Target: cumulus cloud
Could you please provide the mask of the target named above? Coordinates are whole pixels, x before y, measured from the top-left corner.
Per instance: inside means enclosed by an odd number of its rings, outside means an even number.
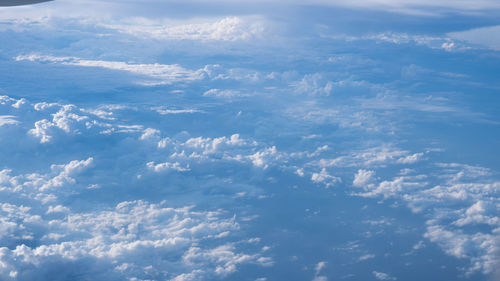
[[[157,172],[172,170],[180,172],[185,172],[190,171],[189,165],[185,166],[187,167],[182,167],[180,163],[178,162],[170,163],[168,162],[156,164],[153,162],[148,162],[147,164],[148,168],[149,168]]]
[[[225,242],[221,239],[239,230],[239,225],[235,218],[227,215],[222,211],[198,211],[192,206],[176,208],[169,207],[166,202],[154,203],[143,201],[124,201],[111,208],[103,208],[76,212],[64,205],[59,188],[64,187],[76,192],[78,174],[93,164],[93,157],[82,161],[77,160],[61,165],[52,165],[50,174],[30,174],[13,176],[10,170],[0,171],[2,189],[3,201],[0,205],[0,240],[4,246],[0,251],[0,276],[2,280],[30,280],[36,278],[51,279],[57,270],[57,277],[65,279],[75,275],[112,280],[129,279],[154,279],[179,280],[187,276],[195,276],[202,279],[225,276],[236,271],[239,264],[250,263],[266,266],[272,265],[272,259],[263,256],[258,252],[251,254],[241,252],[236,244]],[[60,265],[65,265],[67,270],[60,271]],[[42,198],[51,198],[48,202]]]
[[[129,132],[139,132],[143,130],[143,127],[139,125],[133,125],[115,124],[109,123],[110,118],[102,115],[103,111],[90,111],[83,109],[71,104],[54,104],[38,103],[33,105],[33,107],[49,118],[39,120],[34,123],[34,128],[28,131],[30,134],[39,139],[41,143],[50,143],[55,135],[65,134],[70,135],[79,135],[88,131],[96,130],[100,134],[107,134]]]
[[[73,213],[64,219],[50,221],[43,231],[47,233],[41,239],[42,245],[31,248],[24,245],[20,245],[11,250],[7,248],[1,248],[2,267],[0,271],[3,280],[32,279],[36,275],[46,278],[52,274],[54,260],[59,264],[71,264],[70,271],[60,273],[68,277],[83,269],[84,264],[93,261],[90,265],[96,270],[99,262],[107,266],[107,272],[101,272],[104,276],[130,278],[165,278],[169,279],[180,278],[186,274],[197,274],[199,279],[220,275],[224,276],[235,271],[237,266],[242,263],[264,264],[261,256],[238,253],[234,246],[227,244],[212,248],[197,246],[204,241],[209,240],[223,232],[238,230],[238,224],[232,219],[217,218],[221,215],[211,212],[206,213],[193,211],[189,208],[174,209],[166,207],[165,203],[155,204],[139,201],[119,203],[114,209],[89,213]],[[158,256],[169,256],[169,259],[156,258]],[[205,267],[206,263],[213,264],[213,267]],[[43,226],[43,219],[39,218],[39,223]],[[155,270],[151,271],[147,265],[151,265]],[[13,276],[12,271],[18,272]]]
[[[341,178],[334,176],[330,175],[326,170],[325,168],[322,168],[320,172],[318,173],[313,173],[311,177],[311,179],[313,182],[320,183],[324,183],[326,187],[329,187],[334,185],[342,181]]]
[[[376,185],[365,187],[365,192],[357,193],[358,196],[392,198],[404,201],[414,212],[424,212],[429,216],[425,237],[437,244],[449,255],[470,261],[470,266],[463,270],[469,275],[478,271],[488,274],[494,273],[498,258],[497,232],[500,225],[498,197],[500,193],[500,183],[489,179],[490,172],[485,168],[454,163],[440,163],[435,165],[441,168],[433,175],[405,175],[396,177],[392,180],[385,180]],[[490,226],[486,229],[471,231],[470,227],[481,224]],[[437,181],[441,183],[434,185],[429,184]],[[421,247],[415,246],[414,250]]]
[[[7,135],[13,132],[13,140],[2,139],[13,151],[3,150],[6,168],[0,172],[0,242],[6,247],[0,249],[0,280],[54,279],[57,272],[63,280],[76,276],[107,280],[207,280],[224,278],[236,272],[242,264],[272,266],[273,260],[262,255],[269,248],[247,245],[236,216],[221,209],[215,197],[224,199],[224,207],[247,199],[262,181],[286,183],[291,172],[298,174],[291,180],[339,187],[339,193],[395,201],[406,205],[427,220],[426,239],[438,245],[448,254],[470,262],[467,272],[493,272],[498,261],[498,207],[499,183],[493,179],[495,173],[484,168],[453,163],[431,164],[432,155],[413,141],[405,142],[408,132],[407,115],[419,114],[419,118],[439,113],[443,116],[462,111],[447,100],[418,95],[422,75],[448,77],[456,83],[468,77],[451,73],[445,74],[412,64],[406,66],[397,61],[378,60],[376,45],[388,48],[426,46],[437,50],[417,49],[424,53],[444,49],[450,57],[464,49],[464,40],[452,35],[434,36],[390,32],[342,38],[349,46],[334,47],[328,55],[316,49],[292,46],[294,39],[309,45],[308,38],[297,38],[294,29],[291,41],[268,52],[258,48],[249,52],[254,40],[264,38],[268,23],[261,17],[223,17],[209,19],[178,15],[182,20],[168,20],[160,9],[156,18],[127,17],[139,6],[148,11],[167,4],[154,0],[147,5],[123,1],[101,1],[91,8],[83,1],[60,0],[53,4],[83,7],[65,15],[60,7],[48,8],[50,15],[29,18],[30,9],[0,11],[0,19],[12,17],[17,13],[25,18],[0,24],[3,36],[21,44],[6,49],[3,62],[9,67],[55,67],[113,70],[113,75],[136,76],[134,83],[147,86],[164,85],[156,88],[132,87],[116,88],[132,106],[112,105],[93,106],[100,100],[78,94],[40,93],[33,100],[48,98],[46,102],[32,103],[22,98],[1,97],[0,130]],[[305,5],[334,5],[409,13],[438,14],[444,11],[477,11],[499,6],[490,1],[463,3],[448,1],[342,1],[332,2],[317,0]],[[42,44],[40,54],[31,53],[31,36],[42,30],[54,35],[54,39]],[[265,72],[274,67],[280,70],[269,74],[245,67],[244,59],[253,67],[263,67],[253,52],[266,60]],[[203,201],[214,208],[183,207],[180,193],[192,202]],[[314,280],[327,280],[325,272],[326,260],[314,267]],[[388,63],[398,77],[376,82]],[[247,202],[236,207],[246,216],[242,221],[250,221],[253,206]],[[146,63],[160,57],[183,61],[183,65]],[[369,250],[354,255],[352,261],[364,261],[376,257]],[[65,25],[65,32],[52,32],[63,17],[75,17]],[[381,280],[396,280],[387,273],[374,271],[372,276]],[[368,225],[393,226],[390,220],[369,220]],[[108,11],[110,16],[89,16],[89,9]],[[218,64],[203,65],[218,60],[237,67],[228,69]],[[230,188],[228,199],[221,195],[209,197],[208,193],[224,192]],[[343,188],[343,180],[359,188]],[[160,203],[159,188],[168,201]],[[322,37],[321,44],[330,43],[331,37]],[[284,5],[304,5],[301,1],[293,1]],[[252,13],[259,10],[252,8],[237,13]],[[75,104],[64,104],[60,100],[74,100]],[[20,166],[37,171],[18,171]],[[335,55],[336,51],[358,53]],[[308,36],[316,35],[306,26]],[[43,39],[51,37],[41,31]]]
[[[128,24],[102,24],[104,28],[112,29],[138,37],[148,37],[163,40],[203,40],[232,41],[253,39],[260,36],[265,31],[265,26],[261,20],[250,19],[246,20],[239,17],[227,17],[217,21],[209,23],[188,24],[180,25],[170,25],[158,21],[154,21],[143,18],[136,18],[135,21]]]
[[[134,279],[197,280],[223,277],[235,272],[241,264],[248,263],[271,267],[273,260],[256,251],[249,253],[241,251],[242,242],[235,243],[225,240],[240,229],[234,217],[228,216],[222,211],[201,211],[188,207],[171,208],[164,203],[152,203],[145,201],[124,201],[115,206],[85,210],[77,209],[65,204],[68,197],[83,192],[100,192],[97,188],[107,182],[92,182],[88,176],[97,164],[93,157],[50,165],[48,173],[30,173],[15,175],[13,170],[7,169],[0,171],[0,192],[2,196],[0,215],[0,240],[6,247],[0,249],[0,280],[28,280],[37,277],[51,280],[56,269],[53,264],[64,265],[68,271],[58,272],[62,279],[77,275],[109,280]],[[127,125],[114,112],[123,108],[104,107],[94,110],[56,103],[31,103],[23,99],[22,111],[15,111],[25,123],[33,122],[35,128],[29,131],[32,135],[39,137],[41,142],[59,142],[66,137],[81,134],[87,138],[119,132],[135,136],[130,139],[136,147],[142,144],[146,147],[151,143],[169,143],[171,147],[159,145],[155,150],[170,161],[145,161],[147,168],[156,173],[167,171],[189,172],[191,161],[208,160],[247,162],[249,166],[254,161],[268,165],[267,154],[275,154],[275,149],[268,152],[255,141],[244,139],[238,134],[216,138],[197,137],[184,139],[162,138],[162,131],[140,125]],[[5,106],[20,104],[16,99],[3,99]],[[170,148],[173,152],[171,156],[161,154]],[[155,110],[148,107],[142,109],[148,112]],[[188,157],[182,151],[189,151]],[[22,116],[23,111],[31,112]],[[91,268],[92,274],[85,270]]]
[[[353,185],[357,187],[362,187],[369,183],[375,174],[375,172],[374,171],[359,169],[357,173],[358,174],[355,174],[353,182]]]

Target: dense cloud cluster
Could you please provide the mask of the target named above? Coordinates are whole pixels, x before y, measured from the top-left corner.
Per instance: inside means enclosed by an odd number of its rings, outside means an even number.
[[[273,263],[271,259],[262,255],[258,250],[249,254],[239,251],[240,244],[255,243],[246,241],[227,242],[227,238],[240,229],[239,224],[231,214],[221,210],[209,211],[196,211],[194,206],[175,208],[169,207],[167,202],[154,203],[138,200],[121,202],[112,207],[91,208],[87,210],[74,210],[71,205],[67,205],[70,196],[101,187],[103,182],[92,182],[82,173],[95,168],[96,160],[92,157],[82,160],[74,160],[64,164],[51,164],[48,173],[17,174],[13,170],[5,169],[0,172],[0,183],[2,196],[0,241],[2,255],[1,280],[29,280],[44,279],[66,280],[75,276],[92,276],[101,280],[143,279],[194,280],[224,276],[234,272],[240,263],[251,263],[267,266]],[[65,136],[82,135],[137,134],[137,142],[147,142],[156,131],[139,126],[114,124],[116,120],[111,112],[85,110],[72,105],[41,103],[31,104],[26,99],[18,100],[2,96],[3,111],[11,107],[22,121],[6,122],[1,127],[20,126],[32,122],[34,127],[17,136],[21,138],[36,138],[42,146],[52,142],[60,142]],[[224,146],[257,145],[240,139],[237,134],[229,138],[224,137],[215,139],[193,138],[177,145],[195,150],[189,155],[197,159],[222,151]],[[184,172],[177,162],[157,164],[148,161],[147,166],[157,173],[169,168]],[[158,149],[166,149],[167,138],[158,141]],[[65,269],[61,274],[58,268],[64,265]],[[40,115],[48,118],[35,121]]]

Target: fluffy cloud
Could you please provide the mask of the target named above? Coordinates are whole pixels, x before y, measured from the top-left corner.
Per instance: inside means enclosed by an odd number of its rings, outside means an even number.
[[[375,173],[376,172],[367,170],[359,169],[357,173],[358,174],[355,174],[353,182],[353,185],[357,187],[362,187],[369,183],[375,174]]]
[[[442,247],[447,254],[470,261],[470,266],[464,270],[467,275],[479,271],[487,274],[494,273],[496,266],[499,262],[497,254],[499,250],[497,239],[497,233],[500,228],[500,217],[498,217],[500,183],[495,181],[491,182],[489,170],[482,167],[472,166],[453,163],[440,163],[433,165],[441,168],[433,175],[416,175],[411,171],[405,175],[396,177],[392,180],[384,180],[377,184],[361,185],[365,191],[357,194],[358,196],[393,198],[405,201],[414,212],[423,212],[430,217],[427,222],[426,238]],[[366,170],[359,170],[355,177],[361,181],[368,176]],[[476,225],[489,225],[488,229],[470,231],[470,227]],[[432,186],[430,182],[441,182]]]
[[[272,164],[276,164],[283,155],[277,151],[276,147],[266,147],[261,145],[255,141],[241,138],[239,134],[234,134],[229,137],[224,136],[215,138],[196,137],[190,138],[185,141],[181,141],[169,138],[164,138],[158,141],[157,147],[161,150],[166,150],[170,154],[168,158],[178,162],[172,163],[166,163],[154,165],[151,161],[147,166],[154,167],[155,172],[163,169],[159,167],[167,167],[181,171],[178,169],[189,169],[189,163],[198,163],[222,161],[233,161],[241,163],[248,163],[254,166],[266,169]],[[180,163],[186,163],[187,167],[181,168]]]
[[[309,204],[318,226],[326,222],[324,212],[329,200],[310,200],[318,194],[334,194],[343,200],[359,200],[342,196],[363,196],[367,209],[373,204],[395,203],[391,207],[406,205],[427,220],[425,237],[450,255],[471,263],[464,271],[490,273],[498,263],[499,187],[495,171],[480,167],[442,162],[455,157],[451,151],[442,158],[413,137],[418,134],[427,146],[446,146],[446,140],[427,130],[427,124],[443,121],[452,132],[456,123],[465,128],[480,118],[490,118],[470,100],[478,96],[465,93],[486,80],[475,75],[477,62],[454,68],[468,46],[460,39],[449,35],[420,35],[392,32],[353,36],[328,37],[329,20],[297,12],[297,17],[281,13],[275,19],[283,38],[267,37],[268,22],[263,17],[227,16],[224,8],[208,19],[180,13],[170,20],[163,9],[172,4],[154,0],[145,5],[128,1],[101,1],[90,6],[82,1],[61,0],[36,8],[0,10],[0,36],[8,43],[0,55],[0,67],[7,70],[0,91],[16,96],[29,94],[31,99],[0,97],[0,123],[3,166],[0,175],[0,241],[6,248],[0,249],[0,279],[13,280],[86,278],[108,280],[208,280],[225,278],[245,264],[269,266],[274,262],[263,254],[269,249],[249,240],[245,230],[255,217],[273,215],[282,191],[294,197],[301,188],[309,190],[289,209]],[[317,1],[311,11],[332,5],[434,14],[466,7],[493,7],[483,3],[418,2],[411,0],[399,3],[364,1],[353,3]],[[370,264],[375,254],[372,249],[350,253],[353,264]],[[257,13],[263,8],[272,19],[273,7],[250,4],[237,13]],[[362,220],[362,226],[396,227],[394,220]],[[310,279],[326,280],[325,261],[318,263]],[[58,83],[46,82],[30,76],[30,70],[43,76],[48,68]],[[450,60],[435,71],[433,61],[419,60],[440,55]],[[383,267],[368,273],[381,280],[393,279]],[[277,234],[265,237],[280,247],[288,243]],[[303,234],[300,224],[289,224],[283,231]],[[272,229],[258,222],[250,227],[252,232]],[[90,14],[88,9],[109,11],[109,16]],[[276,267],[301,270],[305,265],[298,259],[295,266]],[[154,11],[157,18],[129,17]],[[110,97],[118,104],[97,105]],[[315,184],[335,189],[306,189]],[[310,244],[324,246],[325,241],[312,239]],[[271,253],[282,263],[281,251]],[[98,74],[80,79],[81,72]],[[445,72],[461,68],[466,74]],[[169,60],[180,64],[150,63]],[[404,55],[387,58],[392,51]],[[264,204],[253,205],[257,200],[270,200]],[[109,77],[120,80],[119,86],[112,83]],[[476,59],[475,49],[466,56]],[[490,79],[487,90],[495,88]]]
[[[2,265],[0,272],[3,280],[18,280],[31,279],[38,275],[47,278],[54,274],[54,262],[70,265],[70,271],[60,273],[67,277],[76,273],[86,276],[86,272],[79,272],[85,264],[91,265],[90,270],[98,270],[103,275],[114,279],[120,276],[126,278],[160,278],[173,279],[183,275],[196,273],[201,278],[209,278],[209,276],[224,276],[235,271],[237,266],[242,263],[251,263],[267,265],[270,261],[257,254],[250,255],[239,253],[234,245],[226,244],[213,248],[201,246],[205,241],[218,241],[221,234],[238,230],[238,224],[232,219],[219,218],[221,214],[210,212],[196,212],[188,208],[175,209],[166,207],[165,203],[155,204],[139,201],[119,203],[114,209],[99,212],[70,214],[65,219],[38,219],[37,227],[46,226],[35,231],[45,233],[43,237],[39,238],[42,245],[35,247],[19,245],[13,249],[1,248]],[[23,220],[29,230],[33,219],[27,218]],[[107,265],[107,269],[99,268],[98,264]]]
[[[328,187],[335,185],[337,183],[341,182],[341,178],[334,176],[330,175],[326,170],[325,168],[322,168],[320,172],[318,173],[313,173],[311,177],[311,180],[316,183],[323,183]]]
[[[190,24],[182,25],[170,25],[156,21],[152,21],[144,18],[138,19],[128,24],[103,24],[102,26],[109,29],[112,29],[138,37],[149,37],[162,40],[209,40],[232,41],[254,39],[262,34],[265,28],[264,24],[260,21],[253,19],[244,20],[238,17],[226,17],[215,22],[209,23]]]
[[[185,172],[190,171],[189,165],[185,166],[187,167],[182,167],[180,163],[178,162],[171,163],[167,162],[158,164],[156,164],[153,162],[148,162],[147,165],[148,167],[156,172],[158,172],[170,170],[174,170],[180,172]]]
[[[80,161],[73,161],[64,165],[52,165],[50,173],[46,175],[34,174],[11,176],[11,171],[3,170],[1,183],[4,202],[0,206],[0,218],[1,224],[0,239],[5,247],[0,249],[0,275],[2,280],[22,280],[38,278],[50,279],[58,271],[58,278],[64,279],[75,274],[95,278],[107,278],[114,280],[125,278],[152,279],[176,279],[191,274],[203,279],[218,276],[225,276],[236,271],[239,264],[250,263],[266,266],[272,265],[272,260],[263,256],[258,252],[251,254],[241,253],[238,244],[223,242],[223,238],[240,229],[234,217],[228,216],[223,211],[196,211],[193,207],[171,208],[164,202],[155,204],[143,201],[128,201],[122,202],[113,207],[74,213],[69,207],[60,204],[61,187],[71,188],[75,192],[76,178],[80,172],[92,164],[93,158]],[[64,264],[67,269],[61,272],[59,268]],[[44,201],[40,194],[52,199]]]

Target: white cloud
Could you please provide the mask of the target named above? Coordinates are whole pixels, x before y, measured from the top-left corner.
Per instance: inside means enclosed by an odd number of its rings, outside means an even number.
[[[316,274],[318,274],[327,266],[327,262],[323,261],[320,262],[319,261],[315,268]]]
[[[364,255],[358,258],[358,261],[363,261],[375,258],[376,256],[373,254],[368,254]]]
[[[57,188],[61,187],[67,184],[71,184],[75,183],[73,175],[78,173],[86,169],[91,166],[93,162],[93,158],[91,157],[86,160],[80,160],[82,161],[74,160],[67,164],[61,165],[51,165],[51,171],[57,175],[49,180],[40,187],[40,191],[45,191],[50,189]]]
[[[423,153],[416,153],[412,154],[406,150],[401,150],[389,145],[384,145],[375,147],[367,149],[351,152],[349,154],[340,156],[332,159],[321,159],[317,161],[318,166],[323,167],[330,167],[334,166],[339,167],[350,167],[357,166],[374,167],[398,164],[412,164],[423,160]]]
[[[61,205],[56,205],[58,206],[49,206],[49,208],[46,213],[46,214],[59,213],[67,213],[71,210],[69,208]]]
[[[50,143],[56,141],[55,138],[65,136],[92,135],[97,135],[102,134],[106,135],[120,133],[143,133],[142,139],[153,137],[154,133],[151,128],[144,129],[142,125],[127,124],[113,116],[115,110],[124,110],[118,107],[114,107],[95,109],[81,108],[71,104],[48,103],[42,102],[34,104],[24,100],[23,104],[30,106],[16,111],[16,113],[20,114],[18,118],[22,118],[21,123],[33,123],[33,128],[28,131],[29,134],[39,139],[41,143]],[[28,107],[34,108],[34,112]]]
[[[372,273],[376,279],[381,280],[397,280],[397,278],[393,277],[386,273],[375,271],[372,272]]]
[[[122,202],[113,207],[90,208],[86,211],[76,212],[64,205],[61,197],[64,193],[52,188],[65,186],[73,192],[77,192],[79,173],[93,165],[93,158],[80,161],[76,160],[62,165],[52,165],[49,174],[31,174],[12,176],[12,171],[4,170],[0,172],[1,190],[3,201],[0,205],[0,240],[4,246],[0,250],[0,280],[32,280],[37,278],[50,279],[56,270],[60,278],[70,278],[76,274],[89,277],[109,280],[130,279],[147,279],[182,280],[191,276],[197,280],[225,276],[236,271],[239,265],[247,263],[269,266],[274,262],[269,258],[261,255],[259,250],[252,254],[243,253],[232,243],[225,242],[222,238],[230,236],[240,228],[234,217],[228,216],[221,210],[215,211],[206,211],[194,210],[194,207],[169,208],[165,202],[155,204],[144,201],[128,201]],[[52,204],[46,207],[46,202],[43,198],[51,197]],[[26,246],[20,241],[28,241],[35,246]],[[59,270],[63,265],[67,270]]]
[[[409,156],[402,157],[397,160],[398,163],[406,164],[410,164],[415,163],[421,160],[424,154],[425,153],[414,153],[416,154],[407,155]]]
[[[92,167],[94,161],[92,157],[85,160],[74,160],[66,164],[55,164],[51,165],[50,172],[46,174],[30,174],[15,176],[11,176],[11,170],[2,170],[0,173],[0,178],[2,185],[0,191],[10,195],[22,192],[24,198],[25,197],[45,203],[51,202],[57,199],[55,193],[62,196],[67,193],[60,189],[71,185],[74,186],[77,182],[76,177],[84,171]]]
[[[229,98],[247,96],[236,90],[225,90],[215,89],[211,89],[203,93],[203,96],[213,97],[222,98]]]
[[[500,217],[493,216],[495,210],[495,206],[489,206],[489,203],[485,202],[486,201],[479,200],[463,212],[462,217],[456,220],[453,224],[461,227],[466,225],[477,224],[486,224],[490,225],[494,227],[496,226],[500,226]],[[492,215],[487,215],[491,213]]]
[[[156,164],[153,162],[148,162],[147,165],[148,167],[156,172],[160,172],[165,171],[172,170],[180,172],[185,172],[190,171],[189,165],[185,166],[187,167],[182,167],[180,163],[178,162],[171,163],[167,162],[158,164]]]
[[[102,26],[111,29],[124,33],[139,37],[148,37],[163,40],[201,40],[205,41],[209,40],[226,41],[248,40],[257,38],[265,31],[265,26],[261,20],[251,19],[245,19],[237,17],[227,17],[210,23],[185,24],[179,25],[172,25],[158,21],[154,21],[144,18],[135,18],[131,23],[113,24],[102,24]]]
[[[320,172],[318,173],[313,173],[311,177],[311,180],[316,183],[324,183],[326,187],[330,187],[342,181],[341,178],[334,176],[330,175],[326,170],[326,168],[322,168]]]
[[[309,74],[304,76],[301,80],[297,82],[292,84],[292,85],[297,93],[315,95],[322,95],[326,96],[330,95],[334,87],[334,82],[330,81],[325,81],[325,79],[319,72],[314,74]]]
[[[185,114],[200,113],[204,113],[204,111],[195,109],[171,109],[159,107],[152,108],[155,110],[155,111],[162,115],[177,114]]]
[[[327,262],[323,261],[319,262],[318,262],[315,267],[315,276],[313,280],[314,281],[328,281],[328,278],[325,276],[320,275],[321,271],[323,271],[324,267],[325,269],[327,265]]]
[[[374,171],[359,169],[357,173],[358,174],[355,174],[353,182],[353,185],[357,187],[363,187],[370,182],[375,174],[375,171]]]
[[[140,136],[140,140],[156,139],[159,138],[159,134],[161,133],[159,130],[151,128],[146,128],[148,129],[145,129],[143,134]]]
[[[2,115],[4,116],[0,116],[0,127],[8,125],[17,125],[21,123],[14,118],[16,118],[15,116],[7,115]]]
[[[449,255],[470,261],[470,267],[463,269],[468,276],[478,271],[486,274],[493,273],[499,261],[496,253],[500,250],[496,238],[500,224],[498,196],[500,192],[500,182],[490,181],[491,172],[487,169],[481,167],[452,163],[432,165],[439,168],[434,174],[422,175],[406,175],[396,177],[392,180],[386,180],[365,189],[366,192],[356,194],[360,196],[392,198],[404,201],[414,212],[425,212],[428,217],[426,236],[430,241],[436,243]],[[478,224],[490,225],[490,229],[477,229],[472,232],[470,227]],[[423,246],[422,242],[413,247],[415,251]],[[441,182],[430,186],[429,182]]]
[[[258,167],[262,167],[266,170],[272,162],[280,157],[275,146],[259,151],[252,155],[249,155],[248,158],[252,161],[253,165]]]
[[[226,244],[213,248],[204,248],[197,245],[216,234],[226,231],[236,231],[239,225],[232,219],[217,218],[220,214],[209,212],[195,212],[188,208],[167,208],[164,203],[154,204],[138,201],[120,203],[114,209],[89,213],[73,214],[62,220],[54,220],[44,226],[49,233],[61,233],[66,242],[58,242],[55,235],[45,235],[44,244],[33,248],[21,245],[11,250],[2,247],[1,261],[3,265],[0,271],[3,280],[11,280],[8,276],[13,270],[18,271],[21,278],[31,278],[35,275],[48,277],[52,261],[58,261],[58,264],[71,263],[75,266],[83,266],[84,261],[90,259],[107,266],[107,275],[125,278],[171,277],[183,276],[196,272],[199,278],[203,279],[213,275],[226,275],[235,271],[239,264],[252,262],[259,264],[260,254],[250,255],[237,252],[231,244]],[[153,275],[147,271],[147,263],[160,270]],[[166,255],[178,257],[174,260],[166,260],[156,257]],[[75,272],[61,272],[61,274],[75,274]],[[206,267],[206,263],[213,264],[213,267]],[[83,270],[83,268],[74,268],[71,270]]]
[[[95,67],[128,72],[149,77],[156,80],[138,82],[140,84],[153,86],[163,84],[171,84],[175,82],[190,82],[203,79],[206,75],[204,69],[194,70],[186,69],[176,64],[169,65],[163,64],[130,64],[126,62],[116,61],[92,60],[88,60],[75,57],[57,57],[44,55],[31,54],[27,55],[20,55],[15,58],[18,61],[46,62],[57,64],[85,67]]]

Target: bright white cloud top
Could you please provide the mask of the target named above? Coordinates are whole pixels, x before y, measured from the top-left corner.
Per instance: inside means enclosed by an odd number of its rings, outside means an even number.
[[[0,8],[0,202],[0,280],[473,280],[496,280],[500,273],[500,163],[498,159],[500,132],[498,31],[500,5],[495,1],[287,1],[140,1],[57,1],[31,6]]]

